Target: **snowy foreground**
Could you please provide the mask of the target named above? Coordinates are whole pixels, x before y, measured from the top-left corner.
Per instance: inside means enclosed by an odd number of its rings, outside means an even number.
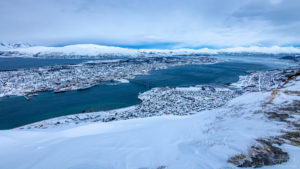
[[[33,46],[26,44],[18,44],[0,43],[0,57],[24,57],[47,58],[90,58],[113,57],[157,57],[180,56],[205,55],[232,54],[269,54],[273,55],[278,54],[300,54],[300,48],[294,47],[281,47],[277,46],[267,47],[259,47],[255,46],[218,49],[210,49],[206,48],[196,49],[175,49],[171,50],[163,49],[138,49],[124,48],[111,46],[107,46],[91,44],[83,44],[71,45],[60,47]]]
[[[170,115],[115,121],[107,123],[84,123],[76,125],[66,125],[46,129],[16,130],[0,131],[0,168],[29,169],[65,168],[72,169],[154,169],[182,169],[231,168],[253,166],[251,167],[299,169],[300,146],[299,134],[300,80],[298,73],[288,78],[285,84],[273,90],[256,92],[248,92],[234,98],[221,107],[214,109],[201,111],[193,115],[187,116],[178,116]],[[186,90],[191,91],[196,88],[189,88]]]

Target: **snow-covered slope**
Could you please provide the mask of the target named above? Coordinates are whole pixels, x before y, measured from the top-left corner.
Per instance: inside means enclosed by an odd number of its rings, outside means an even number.
[[[228,163],[227,159],[242,152],[246,152],[250,145],[254,144],[256,138],[263,138],[271,136],[277,136],[281,134],[282,129],[288,130],[288,126],[285,123],[267,119],[264,113],[258,113],[266,108],[266,101],[270,100],[273,96],[272,92],[257,92],[253,93],[248,93],[238,97],[229,102],[225,107],[213,110],[203,111],[195,115],[189,116],[164,116],[113,122],[107,123],[93,123],[72,127],[56,128],[41,130],[16,130],[0,131],[0,168],[29,169],[50,169],[57,168],[80,169],[139,169],[143,168],[152,169],[181,169],[186,168],[190,169],[235,168],[232,164]],[[277,92],[277,96],[273,100],[275,106],[290,102],[294,100],[300,100],[299,95],[290,94],[283,91],[299,91],[300,79],[298,78],[296,82],[290,83],[284,88]],[[284,151],[288,152],[290,157],[288,162],[279,165],[263,168],[282,168],[297,169],[300,165],[298,158],[300,154],[300,147],[284,144],[280,146]],[[268,103],[268,107],[273,105]]]
[[[172,50],[162,49],[135,49],[116,47],[110,46],[106,46],[91,44],[80,44],[76,45],[72,45],[61,47],[29,46],[30,47],[23,46],[20,48],[12,48],[6,47],[0,48],[0,56],[31,57],[54,58],[83,58],[90,57],[94,58],[101,57],[134,57],[173,56],[196,55],[206,55],[229,54],[245,53],[258,54],[300,54],[300,48],[290,47],[280,47],[276,46],[270,47],[255,47],[257,46],[249,47],[242,47],[219,49],[210,49],[206,48],[198,49],[176,49]]]

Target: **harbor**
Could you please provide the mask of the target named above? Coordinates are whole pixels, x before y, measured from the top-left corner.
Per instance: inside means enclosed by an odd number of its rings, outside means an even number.
[[[29,93],[25,96],[30,100],[25,99],[24,96],[7,96],[0,98],[0,129],[6,129],[13,128],[39,121],[56,117],[74,114],[83,113],[112,110],[140,104],[141,100],[138,98],[139,94],[158,87],[176,87],[193,86],[201,84],[223,87],[230,83],[237,82],[240,75],[246,75],[248,70],[266,70],[274,68],[269,66],[259,64],[236,62],[233,61],[229,62],[224,62],[213,64],[187,65],[168,67],[168,69],[152,70],[146,75],[139,75],[129,81],[129,83],[122,83],[113,81],[101,82],[93,87],[61,93],[55,93],[52,91],[46,91],[34,93]],[[39,96],[33,96],[37,94]]]

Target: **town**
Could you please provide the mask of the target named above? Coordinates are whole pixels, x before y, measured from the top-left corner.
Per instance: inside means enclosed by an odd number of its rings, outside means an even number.
[[[280,69],[265,71],[261,71],[253,72],[249,75],[241,76],[238,82],[232,84],[227,87],[219,87],[208,85],[200,85],[185,87],[177,87],[173,88],[167,87],[152,88],[152,89],[143,93],[139,94],[138,98],[142,101],[140,104],[133,106],[116,110],[77,114],[59,117],[27,125],[19,128],[20,129],[36,129],[40,128],[42,129],[60,126],[66,126],[94,122],[107,122],[119,120],[124,120],[136,118],[141,118],[166,115],[177,115],[181,116],[190,115],[206,110],[211,110],[222,107],[235,98],[244,94],[256,92],[268,92],[273,91],[272,96],[275,90],[288,83],[293,86],[295,84],[289,81],[300,75],[299,74],[299,67],[291,67],[293,68]]]
[[[106,122],[120,120],[125,120],[129,119],[150,117],[154,116],[171,115],[177,115],[181,116],[195,114],[201,111],[214,109],[220,107],[224,105],[229,101],[238,96],[242,94],[236,90],[232,90],[227,88],[223,88],[210,86],[197,85],[192,87],[181,87],[171,88],[167,87],[161,88],[154,88],[150,90],[140,94],[139,97],[142,101],[140,104],[133,106],[116,110],[86,113],[77,114],[59,117],[30,124],[19,128],[20,129],[35,129],[33,128],[41,129],[50,128],[60,126],[67,126],[91,122]]]
[[[151,58],[138,58],[130,59],[108,60],[94,60],[74,65],[59,65],[34,68],[10,71],[0,71],[0,97],[8,96],[12,95],[23,96],[26,98],[29,96],[37,95],[37,92],[52,91],[56,93],[64,92],[74,90],[82,90],[99,84],[100,82],[111,81],[127,82],[137,76],[147,74],[150,70],[166,69],[167,67],[174,66],[200,64],[211,64],[219,62],[217,59],[209,57],[184,57],[180,58],[174,57],[153,57]]]

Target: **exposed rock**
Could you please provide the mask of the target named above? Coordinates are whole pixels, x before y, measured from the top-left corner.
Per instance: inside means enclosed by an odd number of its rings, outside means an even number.
[[[268,118],[270,119],[274,119],[280,121],[286,121],[286,119],[290,117],[290,115],[286,113],[282,113],[272,112],[267,112],[265,113]]]
[[[299,70],[288,70],[286,71],[281,71],[285,76],[285,81],[279,82],[278,87],[279,89],[272,90],[270,102],[269,100],[264,108],[260,113],[264,113],[264,114],[268,119],[285,124],[286,128],[283,130],[281,135],[261,139],[257,139],[255,144],[248,148],[248,152],[241,154],[235,156],[228,159],[228,161],[236,166],[241,167],[262,167],[266,165],[274,165],[282,163],[288,161],[289,157],[287,152],[284,152],[280,147],[274,146],[276,145],[280,146],[283,144],[289,144],[295,146],[300,146],[300,100],[293,100],[292,102],[284,103],[278,105],[273,103],[273,100],[275,100],[279,93],[286,95],[293,95],[295,94],[299,96],[298,93],[299,91],[280,90],[280,86],[283,86],[289,83],[292,79],[296,79],[300,75]],[[258,82],[248,83],[251,84],[255,83],[250,91],[257,90],[259,86],[257,86]],[[264,85],[263,90],[272,89],[275,86],[270,86]],[[283,77],[278,75],[272,73],[274,76]],[[289,74],[285,74],[285,72],[289,72]],[[248,78],[248,80],[252,80]]]
[[[296,130],[298,131],[291,132],[287,132],[283,135],[280,137],[289,141],[288,143],[295,146],[300,146],[300,130]]]
[[[228,161],[229,162],[239,167],[252,167],[256,168],[265,166],[272,165],[280,164],[284,162],[287,162],[289,158],[288,153],[283,151],[279,148],[273,145],[273,143],[268,140],[258,139],[256,144],[248,148],[248,153],[246,154],[240,154],[230,158]]]

